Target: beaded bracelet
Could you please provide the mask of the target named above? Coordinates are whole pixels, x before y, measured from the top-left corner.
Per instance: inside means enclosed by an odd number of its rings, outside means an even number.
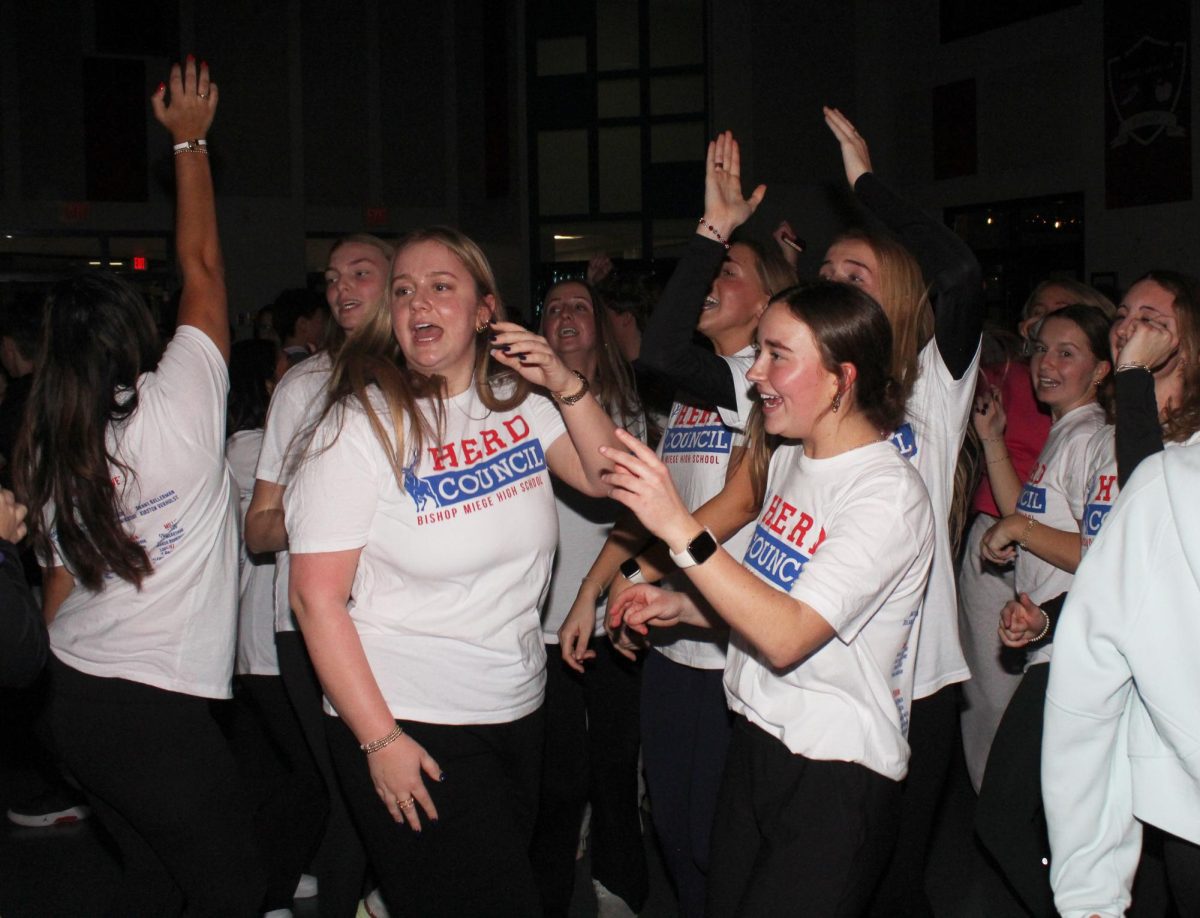
[[[401,737],[404,733],[403,728],[398,723],[387,735],[367,743],[360,745],[360,749],[368,755],[375,753],[389,745]]]
[[[727,251],[730,247],[730,243],[725,239],[717,228],[702,216],[698,221],[698,225],[702,226],[706,229],[723,245]]]
[[[1050,613],[1042,609],[1042,613],[1045,619],[1045,624],[1041,632],[1037,636],[1032,639],[1030,643],[1038,642],[1046,637],[1050,631],[1051,619]]]
[[[187,153],[197,153],[208,154],[206,139],[201,138],[186,141],[173,145],[173,150],[175,157]]]

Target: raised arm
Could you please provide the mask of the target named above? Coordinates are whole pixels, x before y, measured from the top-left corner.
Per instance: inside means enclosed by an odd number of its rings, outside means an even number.
[[[213,187],[207,152],[206,139],[218,103],[218,87],[210,79],[207,63],[198,65],[190,54],[184,65],[173,65],[169,79],[169,101],[166,84],[160,84],[151,101],[155,116],[169,132],[175,145],[176,202],[176,252],[183,280],[183,286],[177,324],[195,326],[210,337],[228,363],[230,338],[223,264],[218,235]]]
[[[751,216],[765,195],[766,187],[759,185],[749,198],[743,198],[740,169],[740,148],[730,132],[725,132],[709,143],[706,158],[704,215],[648,321],[639,358],[640,365],[665,377],[701,401],[731,410],[737,409],[737,396],[728,365],[712,351],[693,342],[693,335],[712,282],[724,259],[730,234]]]
[[[840,111],[826,107],[824,111],[826,123],[840,144],[847,178],[859,201],[876,217],[898,236],[919,263],[926,282],[930,287],[930,298],[935,317],[935,340],[944,364],[955,379],[961,379],[969,367],[979,345],[984,317],[982,274],[977,258],[967,245],[951,230],[893,192],[873,173],[866,142]]]

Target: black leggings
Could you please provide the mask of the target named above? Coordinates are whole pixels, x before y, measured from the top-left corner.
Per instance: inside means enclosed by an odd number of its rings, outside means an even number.
[[[235,918],[258,915],[268,886],[255,838],[251,809],[230,750],[210,712],[209,700],[125,680],[85,675],[53,659],[50,708],[50,727],[62,758],[87,795],[97,818],[118,846],[124,872],[122,887],[106,913],[123,918],[177,916],[186,906],[188,918]]]
[[[422,777],[439,815],[436,825],[423,818],[420,833],[394,821],[374,788],[366,757],[353,733],[338,717],[325,717],[329,748],[345,795],[390,909],[425,918],[528,918],[539,913],[539,900],[528,853],[535,820],[542,751],[543,719],[541,710],[511,723],[455,726],[399,721],[409,736],[422,745],[443,769],[444,782]]]
[[[639,703],[641,664],[621,657],[606,638],[593,639],[596,656],[581,676],[563,662],[558,644],[548,644],[544,754],[539,811],[531,854],[542,898],[543,915],[567,915],[575,878],[575,856],[584,806],[591,801],[590,847],[592,876],[627,903],[634,912],[640,911],[648,895],[648,875],[642,839],[638,799]]]

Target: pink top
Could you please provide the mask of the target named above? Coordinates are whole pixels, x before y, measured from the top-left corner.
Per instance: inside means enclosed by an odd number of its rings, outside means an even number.
[[[1027,479],[1047,439],[1051,424],[1050,413],[1036,401],[1028,364],[1021,360],[984,367],[980,370],[989,383],[1000,388],[1007,420],[1004,439],[1018,479],[1023,482]],[[994,516],[1000,516],[984,466],[984,472],[970,509]]]

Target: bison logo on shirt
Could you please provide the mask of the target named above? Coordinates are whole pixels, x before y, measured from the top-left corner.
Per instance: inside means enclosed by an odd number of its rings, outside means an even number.
[[[440,502],[432,486],[426,479],[418,477],[415,472],[412,464],[403,469],[405,490],[414,500],[418,512],[423,511],[428,501],[432,500],[435,506],[440,506]]]

